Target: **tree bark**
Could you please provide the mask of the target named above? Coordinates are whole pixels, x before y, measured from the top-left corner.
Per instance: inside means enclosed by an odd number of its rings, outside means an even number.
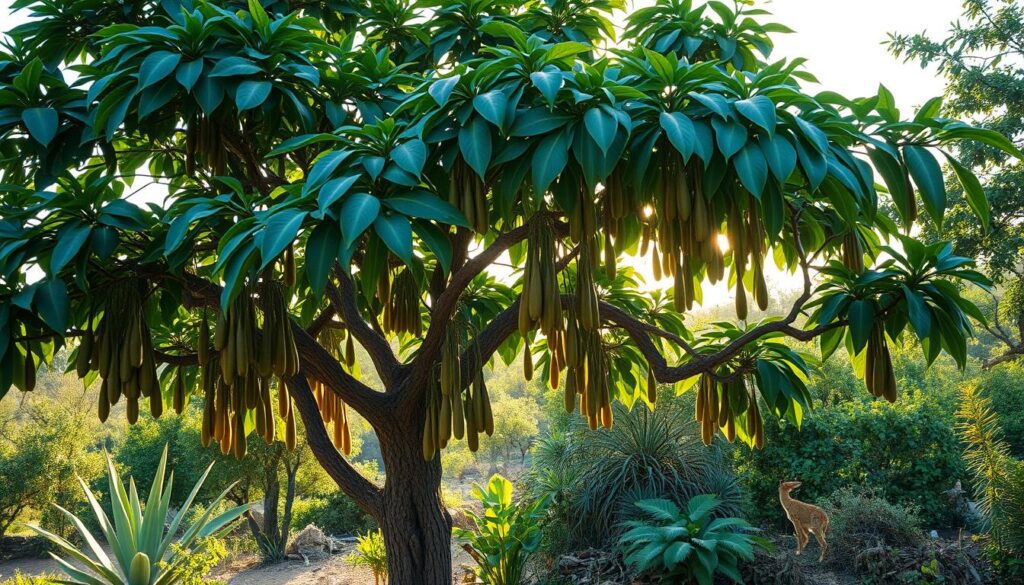
[[[452,523],[451,518],[440,497],[440,487],[442,472],[439,455],[430,461],[423,460],[421,442],[421,422],[410,425],[399,424],[392,428],[378,430],[387,480],[381,494],[381,504],[378,519],[384,537],[388,566],[388,583],[392,585],[452,585],[451,539]]]

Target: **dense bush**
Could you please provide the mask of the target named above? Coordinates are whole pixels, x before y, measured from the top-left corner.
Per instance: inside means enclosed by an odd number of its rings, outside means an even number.
[[[739,510],[741,496],[737,480],[718,445],[709,448],[701,444],[698,425],[693,417],[693,401],[688,395],[680,398],[665,394],[654,411],[638,403],[631,411],[620,404],[615,405],[613,429],[592,431],[577,416],[565,432],[556,432],[539,442],[534,451],[534,465],[526,479],[535,497],[551,497],[552,530],[546,531],[546,546],[552,553],[615,544],[623,523],[637,516],[636,501],[655,498],[669,499],[682,506],[693,497],[702,494],[717,494],[723,515],[735,515]]]
[[[635,572],[652,574],[662,583],[696,582],[701,585],[711,585],[718,572],[736,582],[742,582],[739,570],[740,563],[753,561],[755,548],[766,544],[763,540],[751,536],[752,528],[746,521],[736,518],[716,517],[715,513],[720,503],[714,495],[702,495],[692,498],[682,509],[673,502],[662,499],[643,500],[635,503],[636,507],[643,512],[643,519],[624,523],[630,529],[621,536],[620,544],[623,548],[625,561]]]
[[[921,543],[923,539],[920,517],[916,508],[890,503],[883,498],[863,489],[843,488],[821,503],[828,514],[830,521],[828,536],[828,562],[837,566],[849,567],[861,553],[870,548],[899,546],[909,548]]]
[[[863,486],[894,503],[919,508],[923,521],[933,526],[956,525],[956,515],[944,493],[966,474],[954,426],[952,408],[933,396],[914,391],[891,405],[886,402],[853,400],[817,409],[805,418],[800,429],[784,420],[780,425],[766,424],[766,447],[762,450],[734,452],[744,485],[752,501],[751,514],[760,520],[783,525],[784,516],[778,501],[777,486],[780,480],[799,480],[803,482],[800,499],[812,502],[821,500],[841,488],[856,485]]]
[[[540,499],[528,504],[513,501],[513,484],[503,476],[496,474],[483,486],[475,484],[470,495],[481,504],[482,512],[478,514],[467,509],[467,513],[474,523],[473,529],[454,528],[454,535],[466,541],[469,546],[468,550],[477,564],[476,576],[488,585],[518,585],[523,581],[525,569],[530,558],[539,548],[542,537],[540,526],[548,500]]]
[[[340,491],[336,491],[324,497],[300,499],[295,502],[293,509],[291,526],[293,530],[300,530],[310,524],[314,524],[326,533],[332,535],[354,534],[377,529],[376,521],[357,506],[350,498]]]

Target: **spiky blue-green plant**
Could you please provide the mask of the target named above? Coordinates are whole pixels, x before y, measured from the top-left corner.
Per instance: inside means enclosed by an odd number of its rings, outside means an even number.
[[[66,583],[85,585],[172,585],[178,581],[178,569],[189,555],[201,550],[206,537],[222,535],[248,509],[248,505],[235,506],[216,516],[212,515],[229,490],[230,486],[208,505],[205,512],[175,540],[183,521],[210,471],[211,465],[198,481],[181,507],[165,527],[173,483],[173,472],[165,479],[167,452],[165,448],[144,507],[132,478],[127,490],[108,454],[107,458],[109,487],[111,498],[111,517],[107,516],[95,495],[80,477],[80,482],[112,553],[108,555],[79,518],[67,510],[57,506],[72,522],[83,538],[84,548],[77,547],[62,537],[37,526],[28,527],[55,544],[64,555],[51,554],[70,578]]]

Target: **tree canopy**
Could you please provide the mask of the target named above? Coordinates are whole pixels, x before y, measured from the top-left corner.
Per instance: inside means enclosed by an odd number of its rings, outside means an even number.
[[[1024,135],[1024,71],[1019,63],[1024,56],[1024,8],[1017,2],[997,0],[972,0],[964,3],[964,17],[954,25],[946,38],[935,39],[923,34],[891,36],[890,48],[897,55],[939,68],[947,80],[943,112],[950,116],[967,117],[1014,140],[1019,146]],[[1021,261],[1024,230],[1020,221],[1024,203],[1024,162],[989,144],[968,141],[957,145],[956,154],[960,161],[983,177],[983,192],[991,207],[981,222],[976,221],[971,202],[979,196],[977,190],[951,189],[949,220],[943,226],[923,225],[922,230],[928,239],[950,239],[959,253],[978,259],[989,276],[1006,287],[996,307],[988,330],[1007,347],[988,361],[989,366],[1019,357],[1024,351],[1024,268]]]
[[[950,154],[956,145],[973,140],[1020,158],[1014,145],[1000,133],[943,117],[938,98],[904,117],[887,89],[857,100],[804,88],[815,81],[802,60],[773,60],[771,34],[788,32],[748,2],[666,0],[630,12],[620,29],[612,19],[622,0],[302,2],[18,0],[33,18],[8,33],[7,54],[0,56],[0,210],[0,389],[31,390],[35,367],[66,345],[86,383],[102,376],[99,415],[124,396],[132,420],[146,397],[154,414],[205,392],[204,437],[242,456],[249,431],[273,440],[272,387],[276,375],[281,417],[301,415],[318,461],[362,505],[382,519],[390,559],[448,555],[418,541],[401,541],[389,509],[416,500],[396,478],[407,464],[437,485],[437,449],[464,436],[470,446],[495,428],[482,369],[495,355],[509,362],[525,348],[525,369],[565,388],[566,408],[580,410],[592,427],[612,425],[612,402],[653,401],[658,382],[695,390],[705,443],[717,432],[760,446],[765,414],[798,422],[809,405],[806,358],[783,341],[820,339],[823,358],[845,345],[872,393],[895,401],[897,391],[887,344],[909,330],[930,362],[945,350],[963,366],[971,321],[984,318],[959,285],[989,283],[946,243],[923,244],[907,235],[921,207],[930,222],[942,226],[948,199],[939,157],[949,162],[982,223],[991,213],[971,166]],[[342,447],[346,405],[363,414],[380,436],[389,483],[382,489],[362,479],[328,442]],[[739,321],[691,331],[684,320],[708,284],[721,281],[734,290]],[[754,321],[748,303],[767,308],[766,261],[803,279],[803,291],[788,312]],[[625,256],[642,257],[668,290],[645,293],[642,274],[620,265]],[[384,391],[354,372],[353,342],[368,351]],[[144,202],[133,194],[152,182],[165,186],[166,198]],[[393,565],[391,573],[442,582],[444,570],[422,574]],[[428,466],[409,460],[410,435]]]

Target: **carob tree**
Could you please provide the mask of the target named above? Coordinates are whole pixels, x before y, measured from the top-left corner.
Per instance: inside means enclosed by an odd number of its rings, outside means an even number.
[[[945,350],[962,364],[976,308],[960,296],[959,284],[987,282],[947,245],[923,245],[905,236],[921,205],[935,223],[943,220],[946,187],[934,151],[956,141],[977,140],[1020,155],[1001,135],[940,117],[934,101],[906,121],[886,90],[862,100],[803,90],[813,79],[799,61],[769,61],[771,34],[787,32],[747,4],[666,0],[629,14],[620,30],[612,22],[621,0],[312,1],[140,0],[17,0],[30,19],[9,32],[0,66],[0,390],[32,390],[36,368],[67,347],[72,366],[96,392],[101,419],[121,400],[131,421],[148,405],[154,416],[198,396],[205,402],[203,439],[244,457],[249,433],[293,442],[298,415],[320,465],[383,529],[393,583],[450,583],[450,519],[438,495],[442,471],[438,449],[463,437],[473,449],[493,425],[483,370],[496,355],[508,362],[523,353],[526,372],[565,386],[565,407],[579,410],[592,427],[613,425],[611,401],[654,403],[656,383],[695,389],[706,443],[717,431],[757,447],[766,418],[799,421],[810,404],[805,358],[784,341],[820,339],[823,358],[845,345],[873,394],[896,399],[888,345],[912,329],[929,361]],[[361,476],[345,458],[348,407],[366,418],[379,437],[387,481],[381,488]],[[733,288],[739,320],[695,332],[683,324],[706,284],[720,281]],[[767,308],[766,260],[803,279],[803,291],[786,313],[754,322],[748,305]],[[618,263],[640,256],[667,290],[645,293],[639,273]],[[370,354],[375,380],[356,372],[355,343]]]

